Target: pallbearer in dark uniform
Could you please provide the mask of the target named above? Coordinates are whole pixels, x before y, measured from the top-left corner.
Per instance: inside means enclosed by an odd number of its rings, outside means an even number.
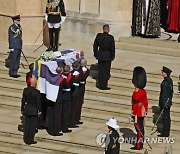
[[[109,25],[107,25],[107,24],[103,26],[103,33],[98,33],[95,39],[93,46],[94,56],[98,61],[98,88],[102,90],[107,90],[111,89],[108,87],[108,80],[110,79],[110,75],[111,63],[115,58],[115,43],[114,38],[112,35],[108,34],[110,30]]]
[[[27,86],[30,86],[30,81],[32,77],[34,65],[34,63],[31,63],[29,66],[29,70],[31,70],[27,73],[26,74],[26,82]]]
[[[61,115],[62,119],[62,132],[64,133],[68,133],[73,131],[71,130],[69,130],[68,127],[69,121],[69,117],[71,102],[71,89],[73,82],[73,76],[70,72],[70,67],[67,65],[65,65],[63,69],[63,72],[62,77],[64,78],[65,82],[65,84],[62,90],[62,117]]]
[[[49,34],[49,46],[47,50],[45,51],[52,51],[50,50],[56,51],[58,50],[59,42],[59,32],[62,24],[65,20],[66,16],[65,8],[63,0],[48,0],[48,4],[47,4],[45,17],[47,22],[48,22]]]
[[[80,66],[79,71],[82,77],[81,76],[81,80],[79,86],[79,97],[77,106],[75,120],[75,124],[84,124],[82,123],[84,122],[80,121],[81,117],[81,112],[82,106],[84,102],[84,98],[85,90],[86,80],[89,75],[89,69],[87,67],[87,61],[84,59],[83,58],[80,62]]]
[[[23,138],[25,143],[28,144],[28,145],[37,143],[38,142],[34,141],[35,132],[37,127],[37,118],[41,113],[41,98],[40,91],[35,88],[37,81],[35,78],[31,78],[30,82],[30,86],[24,89],[23,92],[22,103],[21,107],[21,111],[25,117],[24,135],[24,137]]]
[[[163,130],[161,135],[158,136],[165,137],[169,137],[170,133],[171,120],[170,115],[170,109],[172,104],[173,92],[173,82],[171,78],[170,79],[170,75],[172,71],[168,68],[164,66],[163,65],[162,73],[162,77],[163,75],[164,79],[161,84],[161,87],[159,99],[159,106],[162,112],[163,109],[162,121],[163,119]]]
[[[62,118],[61,120],[62,112],[62,90],[65,84],[65,80],[62,76],[63,68],[59,67],[57,67],[56,71],[59,75],[60,73],[59,85],[60,83],[59,88],[58,96],[56,102],[50,102],[54,104],[49,108],[49,112],[48,127],[47,131],[50,135],[55,136],[60,136],[63,134],[59,133],[61,131],[61,127],[62,121],[61,123]]]
[[[71,89],[72,97],[71,106],[69,118],[69,128],[74,128],[79,127],[75,125],[75,119],[76,111],[78,103],[79,97],[79,86],[81,79],[81,75],[79,71],[79,69],[80,65],[78,61],[75,61],[72,65],[73,69],[72,72],[71,72],[74,78],[73,84]]]
[[[21,52],[22,46],[22,29],[20,23],[20,15],[17,15],[12,17],[13,23],[9,28],[8,33],[9,48],[10,50],[10,61],[9,76],[15,78],[21,77],[20,76],[19,74],[18,76],[18,71],[20,63]]]
[[[109,120],[106,124],[108,125],[108,127],[109,131],[106,139],[107,141],[108,142],[109,142],[106,149],[105,150],[105,154],[119,154],[120,148],[119,137],[119,133],[115,130],[119,128],[119,125],[118,127],[116,119],[112,118],[110,119]]]
[[[139,66],[138,66],[134,68],[132,82],[134,85],[135,89],[132,96],[132,117],[134,120],[134,125],[137,132],[137,136],[136,145],[133,147],[130,148],[133,150],[139,150],[143,148],[144,136],[145,133],[144,128],[144,118],[147,114],[148,108],[148,102],[146,90],[144,90],[144,88],[146,85],[147,80],[146,75],[145,69],[143,67]]]

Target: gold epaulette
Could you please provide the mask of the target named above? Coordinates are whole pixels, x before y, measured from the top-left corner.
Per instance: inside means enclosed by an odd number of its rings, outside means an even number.
[[[113,144],[112,149],[116,148],[116,144]]]

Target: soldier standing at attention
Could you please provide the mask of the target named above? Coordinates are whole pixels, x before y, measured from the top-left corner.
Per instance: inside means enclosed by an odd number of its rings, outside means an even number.
[[[159,99],[159,106],[162,112],[163,109],[162,121],[163,119],[163,130],[162,134],[161,134],[157,136],[164,137],[169,137],[170,133],[171,120],[170,117],[170,109],[172,104],[173,90],[173,82],[171,78],[170,79],[170,75],[172,71],[168,68],[164,66],[163,65],[162,73],[162,77],[163,75],[164,79],[161,84],[161,87]]]
[[[29,86],[23,90],[23,95],[22,100],[21,111],[25,117],[24,135],[23,138],[25,143],[29,145],[31,144],[35,144],[38,142],[34,141],[34,138],[37,126],[37,118],[41,113],[41,96],[40,91],[35,88],[36,86],[37,80],[35,78],[31,78],[30,82],[30,86]]]
[[[59,41],[59,32],[62,24],[65,20],[66,16],[65,8],[63,0],[48,0],[48,3],[46,9],[45,18],[48,23],[49,33],[49,46],[47,50],[45,51],[52,51],[50,50],[57,51],[58,51]]]
[[[20,15],[17,15],[12,17],[13,23],[9,28],[8,33],[9,48],[10,50],[10,59],[9,76],[15,78],[17,78],[21,76],[17,74],[18,72],[20,61],[22,45],[22,29],[20,23]]]
[[[98,33],[95,39],[93,46],[94,56],[98,61],[98,88],[102,90],[108,90],[110,89],[108,86],[108,80],[110,79],[110,75],[111,63],[115,58],[115,43],[114,38],[112,35],[108,34],[110,30],[108,23],[103,26],[103,33]]]
[[[143,149],[144,139],[145,132],[144,127],[144,118],[146,117],[148,110],[148,104],[147,93],[145,89],[144,89],[146,85],[147,80],[146,76],[146,72],[144,68],[140,66],[138,66],[134,68],[132,82],[133,83],[135,88],[132,97],[132,102],[131,100],[132,106],[132,119],[134,119],[134,123],[135,129],[137,133],[136,143],[134,147],[131,147],[131,150],[139,150]]]

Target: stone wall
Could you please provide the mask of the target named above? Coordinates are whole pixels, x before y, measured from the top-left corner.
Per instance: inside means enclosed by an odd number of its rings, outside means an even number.
[[[132,6],[132,0],[64,0],[65,6],[66,8],[67,16],[73,18],[77,18],[80,20],[93,20],[93,23],[102,23],[100,24],[106,23],[110,24],[112,28],[112,32],[117,36],[129,36],[130,34]],[[0,0],[0,38],[0,42],[7,43],[8,38],[7,31],[8,33],[8,28],[12,23],[11,16],[19,14],[21,15],[21,23],[23,30],[23,41],[24,45],[27,44],[32,45],[43,28],[43,22],[45,7],[48,0]],[[43,40],[43,35],[42,33],[36,43],[37,44],[42,44]],[[43,32],[47,33],[47,29]],[[46,35],[44,34],[44,36],[48,36]]]

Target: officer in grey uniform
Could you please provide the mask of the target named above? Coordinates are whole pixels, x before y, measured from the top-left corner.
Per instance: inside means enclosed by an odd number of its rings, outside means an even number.
[[[13,23],[9,28],[8,33],[9,48],[10,50],[10,59],[9,76],[15,78],[17,78],[21,76],[17,74],[18,72],[20,61],[22,45],[22,29],[20,23],[20,15],[17,15],[12,17]]]
[[[163,75],[164,79],[161,84],[160,96],[159,97],[159,106],[162,112],[163,109],[162,121],[163,119],[163,130],[162,134],[161,134],[157,136],[164,137],[169,137],[170,133],[171,120],[170,115],[170,109],[172,104],[173,90],[173,82],[171,78],[170,79],[170,75],[172,71],[168,68],[164,66],[163,65],[162,73],[162,77]]]
[[[47,50],[45,51],[52,51],[50,50],[57,51],[58,51],[59,41],[59,32],[62,24],[65,20],[66,19],[66,15],[65,8],[63,0],[48,0],[48,5],[47,3],[46,9],[45,18],[48,23],[49,33],[49,46]]]

